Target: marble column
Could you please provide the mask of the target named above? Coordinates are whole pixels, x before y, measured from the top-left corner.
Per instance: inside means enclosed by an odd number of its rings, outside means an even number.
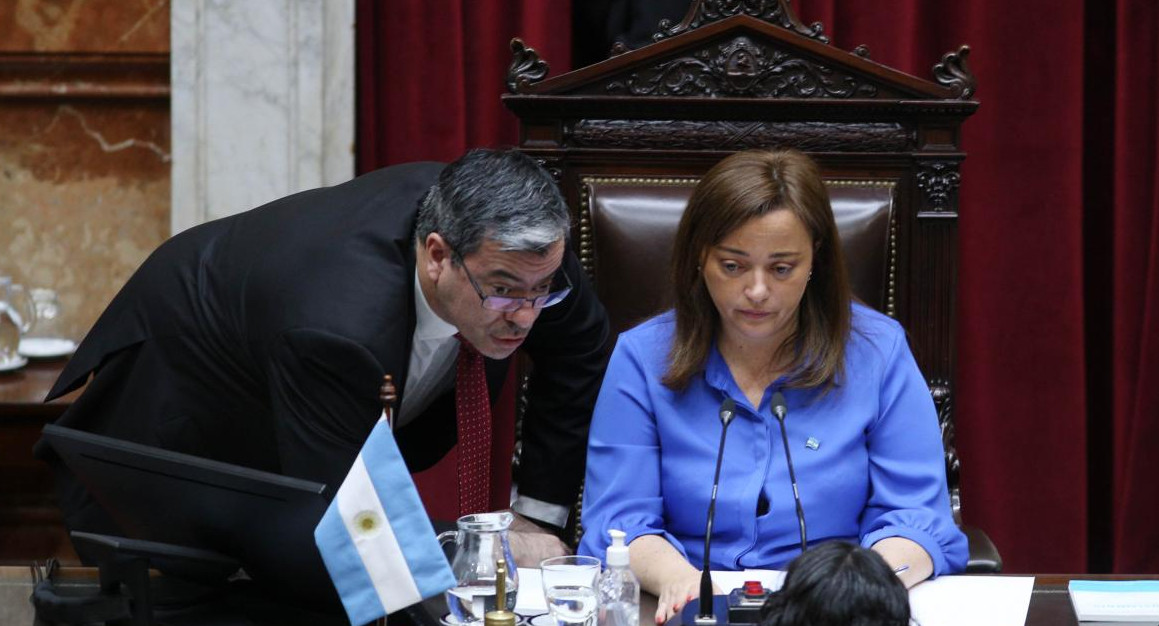
[[[349,180],[354,174],[354,0],[171,0],[172,145],[172,233],[206,221],[230,215],[295,192]]]

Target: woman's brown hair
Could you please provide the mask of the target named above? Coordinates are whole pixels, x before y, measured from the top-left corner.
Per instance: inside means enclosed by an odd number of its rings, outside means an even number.
[[[684,390],[694,375],[703,370],[721,319],[701,275],[700,264],[707,251],[748,221],[778,210],[790,210],[804,225],[814,244],[812,275],[799,306],[797,330],[770,357],[770,361],[789,350],[790,387],[832,387],[843,373],[844,351],[851,324],[851,299],[848,275],[829,198],[816,162],[796,150],[750,150],[730,155],[712,168],[696,186],[679,225],[673,249],[672,282],[674,289],[676,329],[663,382],[670,389]]]

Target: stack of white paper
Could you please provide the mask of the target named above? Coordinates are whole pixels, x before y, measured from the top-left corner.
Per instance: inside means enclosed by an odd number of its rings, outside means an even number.
[[[1069,593],[1078,621],[1127,622],[1159,622],[1159,581],[1107,581],[1071,580],[1068,586]]]

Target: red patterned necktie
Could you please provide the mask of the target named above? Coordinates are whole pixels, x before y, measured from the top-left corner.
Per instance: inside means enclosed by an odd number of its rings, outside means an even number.
[[[455,391],[458,437],[459,515],[487,512],[489,508],[491,435],[492,430],[490,402],[482,355],[464,338],[456,334],[460,347],[456,365]]]

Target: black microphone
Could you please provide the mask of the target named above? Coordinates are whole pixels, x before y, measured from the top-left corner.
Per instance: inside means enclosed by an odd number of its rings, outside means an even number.
[[[696,624],[716,624],[717,620],[713,612],[713,600],[712,583],[710,571],[710,543],[721,468],[723,457],[727,429],[735,414],[735,401],[731,398],[726,397],[719,408],[719,417],[722,423],[722,429],[709,507],[707,517],[704,553],[704,563],[700,585],[700,591],[699,610],[695,620]]]
[[[803,553],[807,548],[805,516],[799,495],[799,491],[792,461],[785,423],[787,412],[786,400],[781,392],[777,390],[771,400],[772,410],[779,423],[790,477],[796,506],[796,511],[799,524],[801,547]]]

